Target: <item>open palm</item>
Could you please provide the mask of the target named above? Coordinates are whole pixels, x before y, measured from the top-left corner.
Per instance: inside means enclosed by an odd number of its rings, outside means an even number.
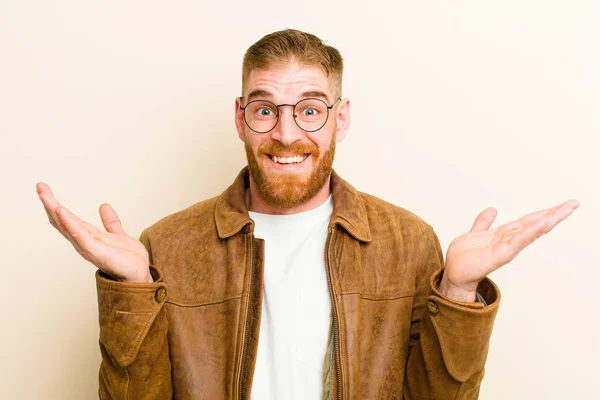
[[[82,220],[59,203],[55,198],[49,186],[40,182],[36,187],[38,195],[44,206],[50,223],[56,229],[68,240],[82,257],[93,264],[102,271],[115,279],[132,282],[151,282],[152,278],[149,272],[149,255],[143,244],[137,239],[126,234],[123,229],[119,218],[113,208],[107,204],[101,204],[99,211],[106,232],[87,222]]]
[[[514,221],[505,224],[493,229],[489,230],[497,215],[496,209],[490,207],[482,211],[476,219],[470,231],[454,239],[447,250],[444,276],[445,284],[470,292],[475,292],[478,284],[486,275],[508,263],[512,260],[527,246],[543,235],[549,232],[560,222],[572,214],[579,204],[576,200],[569,200],[557,206],[528,214]]]

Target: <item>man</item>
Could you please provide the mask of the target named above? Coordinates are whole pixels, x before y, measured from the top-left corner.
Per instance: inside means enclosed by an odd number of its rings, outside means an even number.
[[[312,35],[290,29],[269,34],[248,49],[243,62],[242,95],[235,103],[235,120],[239,137],[244,143],[249,164],[223,194],[175,213],[144,230],[139,241],[125,234],[114,210],[106,203],[99,208],[105,232],[83,221],[57,202],[48,186],[39,182],[37,189],[51,222],[84,258],[98,267],[97,277],[102,363],[100,370],[100,397],[104,399],[293,399],[326,398],[351,399],[477,399],[491,333],[500,298],[497,287],[485,276],[513,259],[526,246],[572,213],[579,204],[575,199],[490,230],[497,211],[489,207],[477,217],[470,232],[453,240],[444,263],[439,241],[432,228],[411,212],[355,190],[332,170],[336,143],[344,139],[350,124],[350,100],[341,97],[343,64],[339,52]]]

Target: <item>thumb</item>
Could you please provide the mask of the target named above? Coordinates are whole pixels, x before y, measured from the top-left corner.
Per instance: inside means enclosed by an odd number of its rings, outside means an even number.
[[[100,206],[99,210],[103,225],[108,232],[115,233],[124,233],[120,220],[113,208],[108,204],[105,203]]]
[[[479,214],[475,220],[470,232],[478,232],[488,230],[491,226],[495,219],[497,215],[497,210],[492,207],[488,207]]]

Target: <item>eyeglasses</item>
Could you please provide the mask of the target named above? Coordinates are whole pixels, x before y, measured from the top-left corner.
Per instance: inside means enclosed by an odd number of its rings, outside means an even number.
[[[255,100],[248,102],[243,108],[240,104],[240,108],[244,113],[244,119],[246,124],[252,131],[262,134],[267,133],[274,129],[278,122],[280,117],[279,107],[288,106],[293,107],[293,116],[296,123],[299,128],[307,132],[314,132],[320,130],[326,123],[329,116],[329,112],[341,98],[338,98],[335,103],[329,105],[323,100],[316,98],[306,98],[299,101],[295,104],[281,104],[277,105],[271,102],[264,100]]]

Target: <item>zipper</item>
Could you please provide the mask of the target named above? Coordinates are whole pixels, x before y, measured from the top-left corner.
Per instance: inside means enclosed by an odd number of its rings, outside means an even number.
[[[338,399],[341,400],[342,398],[343,387],[342,386],[341,363],[340,346],[337,331],[337,309],[335,303],[335,299],[331,279],[331,271],[329,267],[329,246],[331,238],[333,235],[333,228],[330,228],[327,237],[325,247],[325,264],[327,275],[327,279],[332,303],[333,323],[334,352],[336,356],[336,362],[335,360],[338,394]]]
[[[246,368],[247,358],[247,349],[249,345],[247,340],[247,335],[250,329],[250,325],[252,320],[251,315],[252,309],[251,304],[253,297],[254,293],[254,287],[253,283],[254,275],[254,266],[255,268],[254,254],[255,248],[254,241],[255,243],[254,234],[251,234],[250,255],[250,284],[248,302],[248,308],[245,326],[242,338],[243,343],[241,361],[239,378],[238,379],[238,387],[239,399],[242,400],[242,380]]]

